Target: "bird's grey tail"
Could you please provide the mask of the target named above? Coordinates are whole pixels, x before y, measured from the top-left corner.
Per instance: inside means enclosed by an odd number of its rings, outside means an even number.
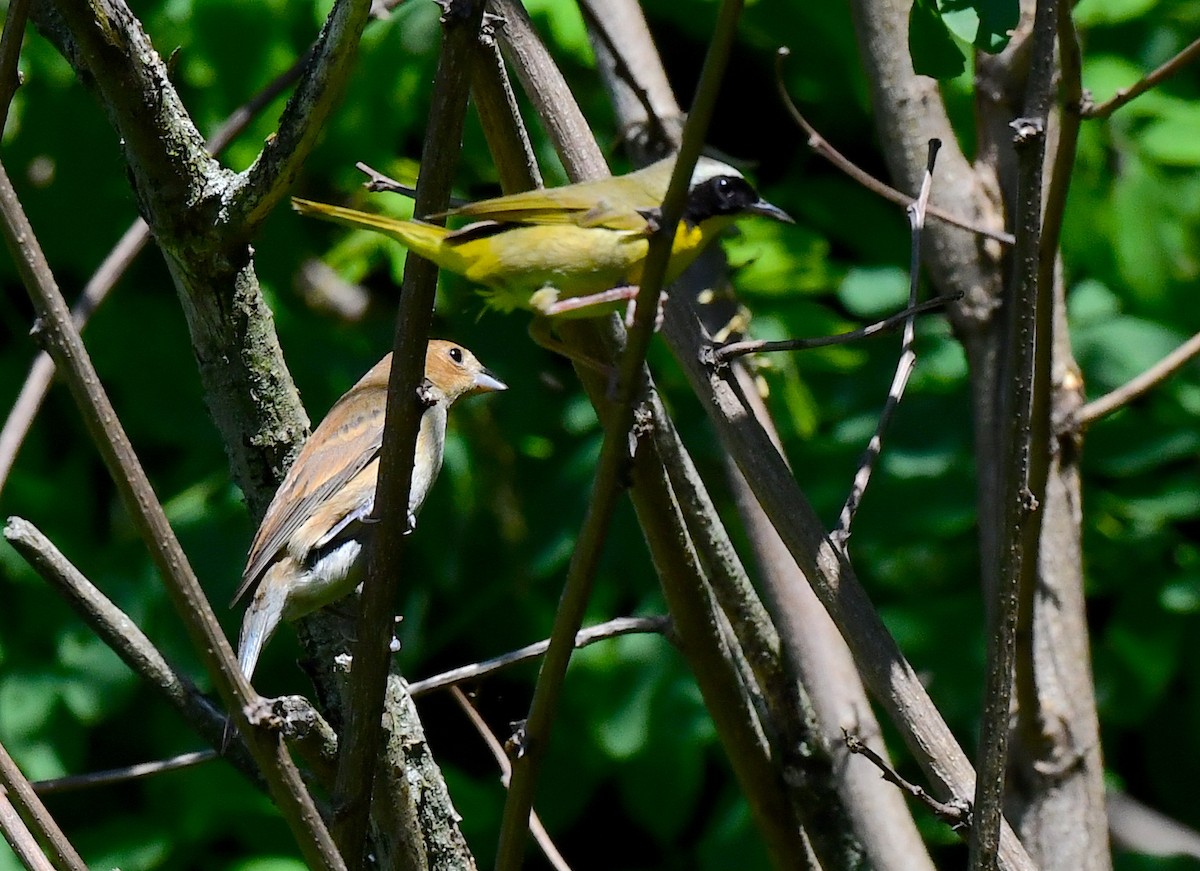
[[[276,597],[265,595],[268,591],[260,587],[251,601],[244,616],[239,637],[238,652],[240,667],[248,682],[251,679],[263,647],[272,636],[280,621],[282,614],[282,601],[275,601]]]

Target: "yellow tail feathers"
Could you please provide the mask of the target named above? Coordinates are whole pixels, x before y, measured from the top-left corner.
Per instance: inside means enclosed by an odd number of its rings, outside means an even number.
[[[385,234],[421,256],[448,268],[454,267],[446,262],[444,240],[448,233],[446,228],[417,221],[408,221],[293,197],[292,206],[300,214],[325,220],[354,228],[371,230]]]

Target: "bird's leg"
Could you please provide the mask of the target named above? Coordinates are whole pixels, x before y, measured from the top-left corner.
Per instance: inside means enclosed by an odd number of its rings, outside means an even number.
[[[665,317],[665,306],[667,299],[666,292],[660,292],[658,299],[657,308],[653,329],[656,334],[661,328]],[[625,317],[625,325],[627,329],[631,329],[634,324],[637,302],[636,296],[629,299]]]
[[[639,288],[635,285],[623,285],[594,293],[560,299],[557,290],[547,287],[532,295],[530,302],[539,313],[548,317],[554,317],[598,305],[606,305],[636,298]]]

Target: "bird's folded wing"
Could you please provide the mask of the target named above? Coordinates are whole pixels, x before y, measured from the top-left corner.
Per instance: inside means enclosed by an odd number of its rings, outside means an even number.
[[[578,226],[630,231],[644,231],[647,223],[640,210],[657,204],[641,204],[629,202],[609,190],[605,180],[559,188],[541,189],[475,202],[450,211],[447,215],[503,223],[546,224],[573,224]]]
[[[352,412],[339,411],[340,402],[334,407],[302,450],[283,485],[273,499],[252,544],[242,581],[233,599],[234,604],[250,589],[281,550],[288,546],[291,536],[312,517],[318,506],[329,503],[330,515],[321,519],[331,528],[341,523],[345,516],[358,508],[357,502],[374,499],[373,485],[363,500],[350,500],[356,504],[330,497],[343,489],[370,464],[377,459],[382,443],[385,407],[386,384],[367,389],[382,391],[377,402],[356,401]],[[316,546],[321,536],[314,536],[311,544]]]

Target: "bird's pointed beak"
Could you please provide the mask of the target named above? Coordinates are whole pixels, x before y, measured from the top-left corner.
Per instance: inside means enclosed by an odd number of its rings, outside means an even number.
[[[745,211],[752,214],[760,215],[774,219],[778,221],[791,224],[795,223],[794,219],[781,209],[765,200],[761,198],[758,201],[747,207]]]
[[[503,382],[491,372],[489,370],[483,369],[474,376],[472,384],[474,390],[480,392],[494,392],[508,390],[507,385]]]

